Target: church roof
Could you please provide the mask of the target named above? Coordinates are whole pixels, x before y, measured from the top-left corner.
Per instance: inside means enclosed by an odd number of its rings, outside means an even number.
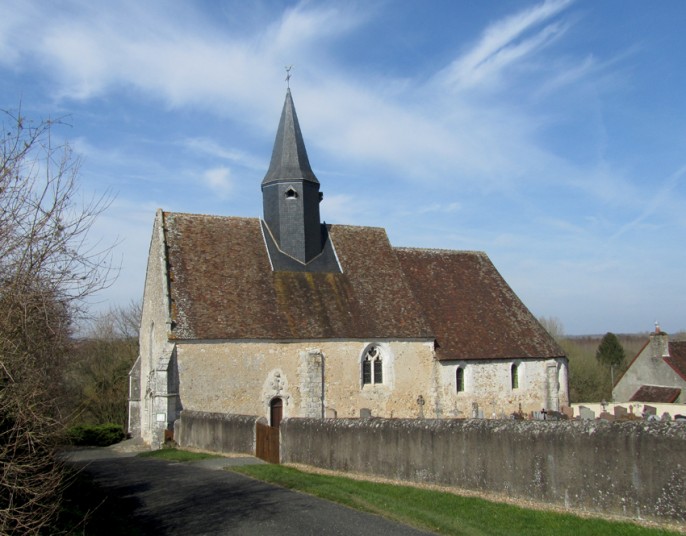
[[[304,180],[318,184],[319,182],[311,168],[291,95],[290,88],[287,92],[276,136],[269,168],[263,180],[262,185],[285,180]]]
[[[174,339],[233,339],[284,340],[307,339],[396,339],[436,340],[438,359],[473,359],[519,357],[548,357],[565,355],[519,300],[483,253],[416,250],[392,248],[383,228],[334,225],[327,228],[343,273],[281,272],[271,270],[259,219],[168,213],[163,214]]]
[[[481,252],[395,248],[408,282],[434,330],[438,346],[436,351],[438,359],[466,359],[548,357],[563,356],[564,352],[520,300],[505,281],[485,253]]]

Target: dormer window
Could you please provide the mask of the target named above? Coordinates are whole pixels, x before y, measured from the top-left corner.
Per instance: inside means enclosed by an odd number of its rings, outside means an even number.
[[[296,199],[298,198],[298,194],[296,190],[295,189],[291,187],[286,191],[285,196],[288,199]]]

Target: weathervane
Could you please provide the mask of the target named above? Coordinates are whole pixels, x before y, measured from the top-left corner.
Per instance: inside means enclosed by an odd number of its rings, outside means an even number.
[[[294,65],[288,65],[290,66],[286,66],[285,69],[287,74],[285,80],[287,83],[287,88],[290,89],[290,80],[292,75],[291,75],[290,71],[292,70],[293,66]]]

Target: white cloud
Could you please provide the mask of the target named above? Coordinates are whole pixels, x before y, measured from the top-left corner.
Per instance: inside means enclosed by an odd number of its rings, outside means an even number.
[[[222,198],[226,198],[232,192],[233,186],[231,178],[231,172],[229,168],[223,166],[206,170],[203,174],[203,180],[208,187],[216,194]]]
[[[447,86],[466,88],[482,84],[487,78],[492,78],[504,68],[517,60],[527,56],[541,48],[565,31],[566,26],[559,23],[553,23],[542,28],[528,37],[522,37],[534,28],[553,17],[569,6],[571,0],[547,0],[537,6],[508,17],[489,26],[484,32],[479,42],[470,50],[457,59],[437,77]]]
[[[182,3],[150,2],[142,4],[131,2],[93,6],[72,1],[68,10],[42,4],[39,11],[29,2],[17,2],[10,8],[0,8],[1,32],[0,47],[8,47],[11,36],[14,61],[41,65],[58,83],[56,94],[59,98],[88,99],[101,95],[113,88],[132,87],[165,100],[175,106],[195,104],[239,115],[260,108],[274,93],[269,89],[279,82],[285,63],[294,63],[297,57],[307,64],[307,58],[322,49],[322,44],[359,23],[360,17],[351,9],[312,6],[306,3],[273,15],[271,24],[257,24],[254,29],[242,28],[242,33],[227,33],[216,20]],[[20,13],[8,18],[4,11]]]

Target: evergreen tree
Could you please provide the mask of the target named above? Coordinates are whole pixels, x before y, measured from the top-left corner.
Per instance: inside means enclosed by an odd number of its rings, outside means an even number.
[[[602,339],[596,352],[596,359],[601,363],[608,366],[620,366],[623,362],[625,358],[625,353],[621,344],[615,334],[608,332]]]

